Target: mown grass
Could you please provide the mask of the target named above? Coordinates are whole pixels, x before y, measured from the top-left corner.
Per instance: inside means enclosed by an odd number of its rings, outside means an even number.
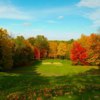
[[[72,65],[71,61],[67,60],[61,60],[57,59],[59,60],[55,59],[57,60],[45,60],[42,62],[51,62],[51,64],[47,64],[43,65],[42,63],[42,65],[38,67],[36,71],[38,72],[36,73],[39,73],[44,76],[60,76],[69,75],[73,75],[85,72],[93,68],[95,69],[98,67],[94,66],[90,67],[92,66],[85,66],[77,65],[79,66]],[[55,64],[56,61],[57,63],[59,64]],[[61,64],[58,63],[59,61]]]
[[[18,98],[13,100],[52,100],[90,100],[99,100],[100,98],[100,71],[97,66],[72,66],[71,62],[67,60],[60,60],[56,59],[56,60],[49,59],[49,60],[38,61],[33,64],[33,66],[20,67],[16,68],[9,72],[0,72],[0,100],[4,100],[9,99],[7,100],[12,100],[11,98]],[[43,64],[49,62],[51,64]],[[58,62],[62,63],[60,64],[60,66]]]

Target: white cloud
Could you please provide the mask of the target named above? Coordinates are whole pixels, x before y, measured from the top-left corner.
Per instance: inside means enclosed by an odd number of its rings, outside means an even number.
[[[21,25],[26,26],[31,26],[32,24],[28,22],[25,22]]]
[[[47,8],[43,9],[45,8],[41,9],[37,9],[33,10],[35,9],[30,10],[31,16],[33,16],[37,19],[44,19],[45,18],[46,19],[54,17],[57,17],[58,20],[58,17],[56,16],[63,15],[69,15],[71,12],[71,8],[69,7],[64,6],[66,7],[59,7],[49,8],[45,9]]]
[[[96,9],[96,10],[92,12],[87,16],[89,16],[91,20],[100,20],[100,9]]]
[[[97,31],[100,35],[100,26]]]
[[[93,21],[93,25],[94,27],[98,27],[99,26],[100,28],[100,9],[96,9],[95,11],[88,14],[86,15],[90,18],[89,19]]]
[[[84,16],[88,18],[88,19],[92,21],[93,24],[92,27],[100,27],[100,0],[82,0],[76,5],[79,7],[83,7],[92,9],[90,10],[92,11],[87,11],[89,12],[85,13],[86,14],[82,16]]]
[[[70,11],[71,8],[66,6],[64,7],[57,7],[46,9],[41,9],[41,12],[44,13],[50,14],[53,13],[51,14],[55,13],[54,14],[66,12],[66,13]]]
[[[14,6],[11,2],[11,0],[9,4],[9,2],[5,2],[5,4],[2,0],[3,3],[2,4],[0,0],[0,19],[3,19],[1,18],[6,19],[11,19],[26,20],[30,19],[34,20],[32,19],[36,20],[45,18],[49,18],[51,16],[58,16],[60,14],[66,14],[66,15],[70,13],[71,8],[69,7],[65,7],[67,6],[63,7],[57,7],[45,9],[29,9],[25,11],[23,11],[18,7]],[[63,19],[64,17],[63,16],[59,16],[58,19]],[[50,23],[56,23],[54,21],[50,21]]]
[[[63,19],[65,17],[63,16],[58,16],[58,19]]]
[[[23,26],[27,27],[32,25],[32,23],[28,22],[25,22],[21,23],[14,23],[10,25],[18,27],[19,25],[20,27]]]
[[[53,24],[58,23],[56,21],[52,20],[48,20],[47,23]]]
[[[77,6],[82,7],[90,7],[88,8],[100,7],[100,0],[81,0],[77,5]]]
[[[58,16],[60,14],[69,14],[71,9],[71,8],[66,6],[62,7],[58,7],[43,9],[37,9],[39,8],[35,9],[28,9],[24,11],[18,7],[14,6],[14,3],[13,5],[12,0],[0,0],[0,18],[11,19],[19,19],[23,20],[34,19],[36,20],[45,18],[49,18],[51,16]],[[59,19],[62,19],[63,17],[64,16],[59,16]]]
[[[30,19],[30,16],[29,16],[24,12],[14,6],[15,5],[8,4],[4,5],[6,4],[0,4],[0,18],[13,19],[19,19],[23,20]]]

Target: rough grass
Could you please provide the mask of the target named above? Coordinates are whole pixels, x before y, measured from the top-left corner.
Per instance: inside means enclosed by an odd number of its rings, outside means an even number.
[[[71,62],[67,60],[57,60],[59,59],[53,60],[52,59],[48,60],[38,61],[33,64],[33,66],[19,67],[9,72],[0,72],[0,100],[4,100],[9,99],[7,100],[12,100],[11,98],[17,98],[16,100],[54,100],[90,100],[99,100],[100,96],[100,71],[97,66],[72,66]],[[46,62],[50,62],[50,65],[42,64],[43,63],[48,63]],[[59,66],[59,64],[53,64],[56,63],[58,62],[62,64],[62,66]],[[14,100],[16,99],[12,99]]]

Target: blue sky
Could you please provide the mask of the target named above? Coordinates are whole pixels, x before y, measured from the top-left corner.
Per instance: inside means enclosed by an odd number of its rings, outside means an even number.
[[[82,33],[88,35],[94,32],[97,32],[97,29],[100,28],[100,0],[0,0],[0,27],[6,28],[13,36],[22,35],[24,35],[26,38],[31,36],[35,36],[39,34],[44,35],[49,39],[60,40],[68,40],[72,38],[76,39],[79,38]]]

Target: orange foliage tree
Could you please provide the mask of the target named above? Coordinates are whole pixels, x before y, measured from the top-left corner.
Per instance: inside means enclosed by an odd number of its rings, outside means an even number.
[[[86,48],[86,50],[88,54],[87,62],[92,65],[96,65],[100,66],[100,34],[91,34],[90,36],[82,35],[81,36],[80,40],[79,38],[78,41],[84,48]]]
[[[89,53],[88,62],[93,65],[97,65],[100,66],[100,34],[91,34],[88,39],[88,40],[89,49],[88,47],[89,51],[88,49]]]
[[[54,41],[50,41],[52,42],[49,42],[49,52],[48,57],[52,58],[56,58],[57,56],[57,51],[58,43]]]

